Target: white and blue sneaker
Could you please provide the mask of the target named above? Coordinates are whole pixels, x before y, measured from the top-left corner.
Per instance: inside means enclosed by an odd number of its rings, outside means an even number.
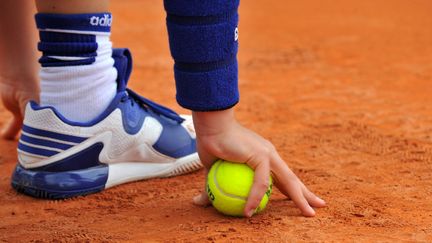
[[[170,110],[140,96],[126,87],[132,67],[131,55],[127,49],[113,49],[113,56],[118,74],[118,92],[109,106],[99,117],[88,123],[80,123],[69,121],[60,114],[52,107],[42,107],[31,101],[26,108],[24,122],[18,146],[18,163],[12,177],[12,186],[18,191],[28,195],[40,198],[60,199],[95,193],[120,184],[144,179],[168,177],[183,174],[194,171],[202,167],[196,149],[195,133],[190,117],[181,116]]]

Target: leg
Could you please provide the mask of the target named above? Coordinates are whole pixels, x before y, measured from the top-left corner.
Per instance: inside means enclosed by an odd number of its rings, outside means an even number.
[[[107,12],[109,9],[109,0],[90,0],[92,1],[84,0],[36,0],[36,4],[38,12],[43,13],[48,13],[71,14],[90,13]]]
[[[44,106],[53,106],[66,118],[76,122],[87,122],[99,116],[107,107],[115,95],[117,86],[116,81],[116,73],[113,67],[112,50],[112,44],[110,40],[110,30],[111,18],[108,12],[109,0],[94,0],[90,1],[82,0],[36,0],[38,14],[36,18],[41,40],[38,46],[43,55],[40,61],[42,67],[40,73],[41,87],[40,104]],[[106,19],[103,27],[97,23],[89,30],[85,32],[78,29],[84,27],[72,22],[76,20],[84,21],[93,13],[97,13],[94,18]],[[87,32],[95,31],[94,35]]]
[[[0,6],[3,11],[0,17],[0,34],[2,38],[0,45],[0,56],[8,58],[0,58],[0,96],[6,108],[13,114],[13,118],[2,128],[1,137],[8,139],[13,139],[20,130],[22,123],[25,104],[30,100],[39,101],[39,88],[37,59],[38,53],[35,48],[37,35],[34,28],[33,17],[35,10],[34,5],[31,1],[25,0],[5,0],[0,2]],[[75,13],[98,12],[104,12],[108,10],[109,0],[88,1],[78,0],[38,0],[36,2],[38,11],[46,13]]]
[[[30,100],[38,100],[39,91],[37,58],[38,54],[35,48],[36,42],[36,34],[32,17],[35,11],[34,5],[32,1],[24,0],[2,0],[0,3],[1,14],[0,15],[0,34],[1,38],[0,45],[0,96],[6,109],[12,113],[13,117],[3,128],[1,136],[7,139],[13,139],[20,130],[22,122],[25,104]]]
[[[174,112],[142,97],[126,87],[132,68],[131,53],[126,49],[112,49],[110,38],[112,15],[107,12],[108,0],[39,0],[37,4],[39,12],[36,16],[36,23],[39,30],[40,40],[37,47],[43,54],[39,60],[41,87],[40,103],[30,102],[26,107],[21,136],[18,145],[19,162],[12,177],[12,186],[19,191],[35,197],[50,198],[64,198],[94,193],[119,184],[144,179],[173,176],[193,171],[201,167],[196,151],[194,131],[190,119],[186,120]]]

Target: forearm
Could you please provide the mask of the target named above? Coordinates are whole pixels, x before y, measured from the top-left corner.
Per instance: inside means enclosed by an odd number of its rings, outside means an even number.
[[[38,12],[43,13],[49,13],[70,14],[94,13],[104,12],[108,11],[109,7],[109,0],[51,0],[36,0],[36,4],[37,6]]]
[[[227,130],[227,128],[231,127],[235,122],[234,110],[235,109],[231,108],[226,110],[207,112],[202,112],[194,111],[192,112],[195,129],[198,137],[201,136],[210,136],[215,135]]]
[[[238,41],[238,0],[195,0],[191,1],[181,0],[165,0],[164,3],[167,14],[167,27],[171,54],[175,62],[174,70],[177,92],[177,101],[182,107],[196,111],[217,111],[231,108],[239,101],[238,82],[238,65],[237,61]]]
[[[37,42],[36,32],[33,21],[33,16],[35,12],[33,1],[25,0],[2,0],[0,3],[0,8],[3,12],[0,16],[0,36],[2,36],[2,40],[0,44],[0,82],[4,84],[15,82],[17,78],[24,79],[31,79],[33,80],[37,78],[37,72],[38,68],[37,64],[37,60],[38,53],[35,47]]]

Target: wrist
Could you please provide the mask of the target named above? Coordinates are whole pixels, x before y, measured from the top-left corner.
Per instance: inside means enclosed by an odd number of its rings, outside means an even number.
[[[197,136],[209,136],[219,134],[225,131],[234,125],[236,121],[233,108],[219,111],[202,112],[196,111],[192,111],[193,120]]]

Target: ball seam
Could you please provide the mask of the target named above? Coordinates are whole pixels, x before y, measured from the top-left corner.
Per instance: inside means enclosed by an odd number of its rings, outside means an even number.
[[[222,164],[223,163],[218,163],[216,166],[215,170],[213,174],[213,180],[217,189],[225,196],[231,197],[234,198],[245,201],[247,200],[247,197],[244,197],[232,194],[225,192],[219,185],[216,176],[219,168]]]

